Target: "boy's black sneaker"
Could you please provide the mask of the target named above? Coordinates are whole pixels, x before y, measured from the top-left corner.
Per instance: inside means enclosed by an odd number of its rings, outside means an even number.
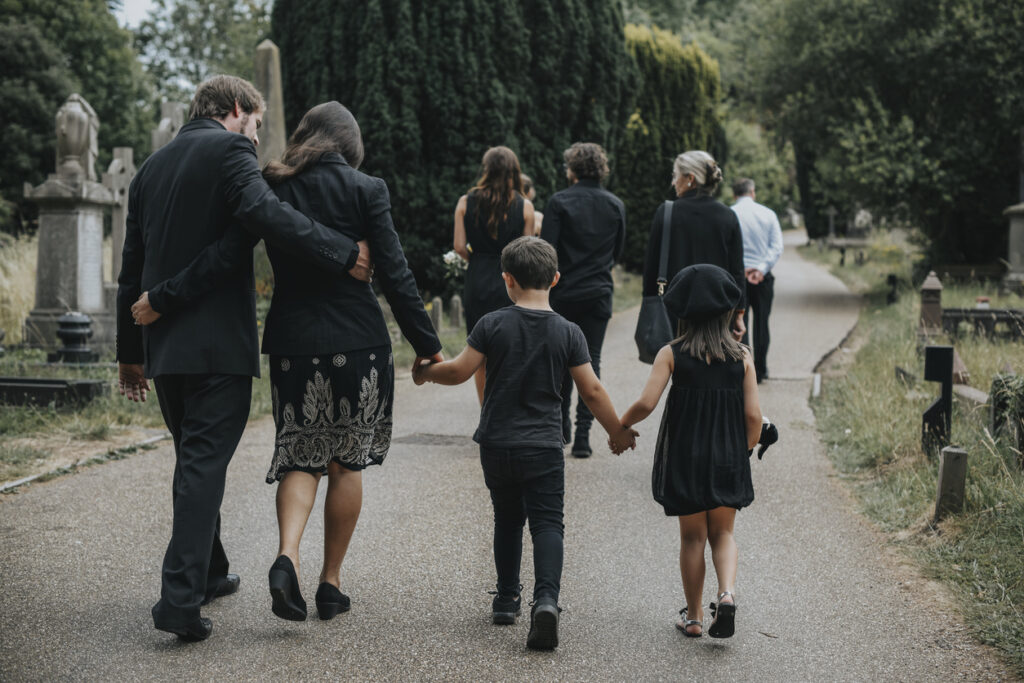
[[[492,602],[492,620],[494,624],[505,625],[510,625],[515,623],[515,619],[521,612],[521,595],[513,597],[496,594]]]
[[[554,650],[558,644],[558,632],[559,610],[556,599],[550,598],[541,598],[536,601],[531,613],[531,625],[527,640],[527,647],[536,650]]]

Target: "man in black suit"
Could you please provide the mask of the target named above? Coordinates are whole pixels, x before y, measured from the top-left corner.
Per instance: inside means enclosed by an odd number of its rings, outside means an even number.
[[[239,578],[228,572],[228,561],[219,537],[221,504],[227,467],[247,422],[251,396],[251,378],[260,374],[252,264],[228,274],[213,291],[189,308],[169,314],[143,330],[133,318],[132,306],[142,293],[184,269],[206,246],[219,240],[232,222],[319,268],[366,281],[371,278],[368,247],[309,219],[279,200],[262,178],[254,149],[265,103],[251,83],[231,76],[217,76],[200,85],[191,104],[189,121],[173,141],[149,157],[133,179],[129,191],[127,227],[117,301],[117,351],[120,391],[133,400],[145,400],[149,378],[153,378],[164,419],[174,438],[176,458],[172,492],[174,525],[163,563],[161,597],[152,610],[155,627],[188,640],[203,640],[212,632],[211,620],[200,617],[200,605],[237,590]],[[155,311],[162,310],[158,297],[149,301]]]

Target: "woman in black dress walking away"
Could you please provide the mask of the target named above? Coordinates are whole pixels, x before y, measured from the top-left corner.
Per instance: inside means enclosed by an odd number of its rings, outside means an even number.
[[[655,447],[652,487],[655,500],[663,506],[666,515],[679,518],[681,540],[680,567],[686,603],[675,626],[689,638],[703,635],[702,591],[705,573],[704,548],[709,543],[718,580],[718,597],[711,606],[714,619],[708,631],[710,637],[725,638],[734,634],[736,606],[733,594],[738,558],[733,532],[736,512],[754,500],[748,452],[759,442],[762,422],[755,372],[750,351],[736,340],[731,329],[742,292],[728,272],[714,265],[702,264],[685,268],[674,278],[663,298],[667,310],[680,320],[680,337],[660,349],[641,397],[623,414],[622,425],[629,427],[644,419],[654,410],[668,382],[672,382]]]
[[[512,304],[507,294],[501,274],[500,255],[503,248],[517,237],[534,235],[534,210],[532,202],[524,197],[520,164],[514,152],[505,145],[489,148],[483,158],[481,175],[475,186],[459,199],[455,212],[454,227],[454,250],[469,263],[465,278],[463,301],[467,325],[467,334],[471,332],[480,318],[487,313]],[[474,375],[479,399],[482,405],[485,378],[483,366]]]

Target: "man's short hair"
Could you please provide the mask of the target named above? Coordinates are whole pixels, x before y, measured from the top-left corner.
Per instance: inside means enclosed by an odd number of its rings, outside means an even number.
[[[733,183],[732,188],[734,197],[738,197],[748,195],[755,191],[755,184],[753,180],[749,178],[740,178]]]
[[[253,84],[241,78],[227,75],[215,75],[199,85],[192,100],[189,111],[189,119],[208,118],[220,119],[231,113],[236,102],[243,114],[252,114],[264,110],[265,106],[264,98]]]
[[[607,156],[603,148],[595,143],[577,142],[564,151],[563,155],[565,163],[568,168],[578,180],[587,179],[601,181],[609,174],[609,169]]]
[[[523,289],[548,290],[558,270],[558,259],[556,251],[552,245],[540,238],[532,236],[523,236],[514,240],[504,247],[501,253],[501,266],[503,271],[511,275]]]

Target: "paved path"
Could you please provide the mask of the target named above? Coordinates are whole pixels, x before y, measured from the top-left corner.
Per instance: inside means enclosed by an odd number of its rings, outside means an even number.
[[[489,547],[491,512],[471,435],[477,410],[473,386],[418,388],[400,379],[396,404],[396,440],[386,465],[365,475],[365,506],[343,572],[343,589],[353,598],[353,610],[329,622],[286,623],[271,616],[265,577],[276,547],[272,487],[263,483],[274,429],[268,419],[251,424],[230,470],[223,510],[226,546],[243,581],[241,591],[206,608],[216,628],[207,642],[187,646],[151,628],[149,609],[159,589],[158,567],[169,531],[171,452],[167,447],[30,488],[0,503],[0,680],[271,679],[438,680],[931,680],[995,678],[1002,671],[952,617],[926,599],[925,584],[896,569],[881,540],[856,514],[823,454],[806,401],[811,368],[855,322],[858,301],[822,269],[802,262],[790,248],[777,270],[777,298],[770,368],[776,378],[763,385],[762,406],[780,424],[783,441],[753,466],[757,501],[739,515],[738,635],[727,641],[685,639],[671,625],[683,601],[677,566],[678,527],[650,498],[650,465],[657,418],[644,422],[639,450],[617,458],[601,448],[589,461],[567,460],[567,528],[561,645],[555,653],[531,653],[523,647],[529,622],[498,628],[487,623],[493,572]],[[638,395],[648,370],[633,359],[634,310],[613,318],[606,343],[605,379],[620,411]],[[312,607],[323,523],[314,515],[302,550],[304,591]],[[532,585],[528,540],[523,582]]]

